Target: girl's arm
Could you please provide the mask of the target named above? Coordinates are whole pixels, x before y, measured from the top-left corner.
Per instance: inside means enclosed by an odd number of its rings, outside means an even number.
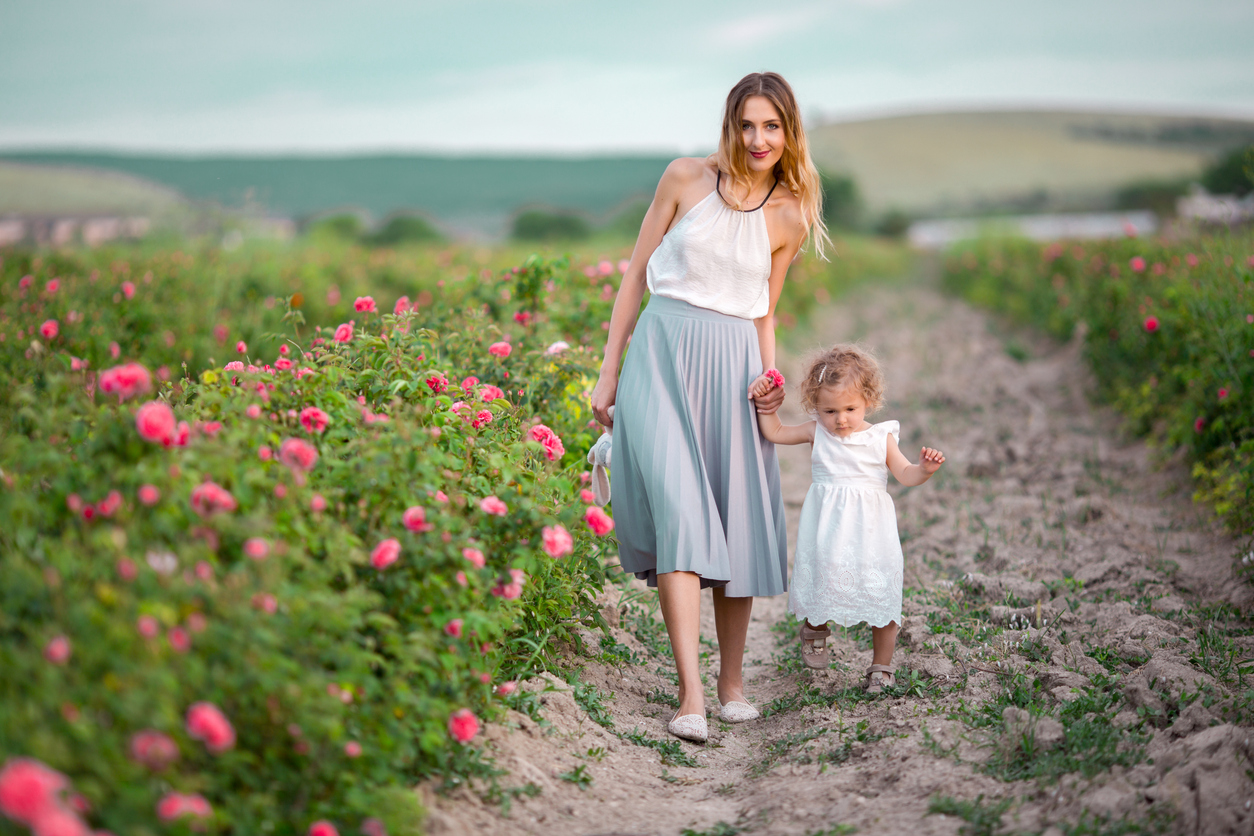
[[[685,189],[703,176],[704,160],[681,158],[671,162],[660,179],[655,195],[645,216],[632,255],[629,268],[624,275],[613,307],[604,355],[598,380],[591,395],[591,406],[597,421],[607,428],[612,428],[612,419],[608,413],[609,407],[615,403],[619,368],[629,337],[634,327],[646,287],[646,267],[650,257],[659,244],[675,218],[681,197]]]
[[[758,414],[758,420],[759,428],[764,438],[776,444],[793,445],[807,443],[813,443],[816,424],[815,420],[799,425],[783,425],[776,412]]]
[[[784,202],[780,207],[768,231],[777,235],[780,242],[771,257],[772,267],[768,282],[769,290],[769,310],[764,316],[754,320],[758,333],[761,357],[764,371],[775,367],[775,345],[774,315],[789,267],[798,253],[807,232],[799,202],[794,198]],[[769,394],[766,400],[757,402],[759,414],[774,413],[783,401],[782,391],[777,401]]]
[[[889,432],[887,439],[887,453],[886,464],[900,484],[910,487],[921,485],[929,479],[941,466],[945,460],[943,453],[936,449],[924,447],[921,450],[920,463],[916,465],[911,463],[900,450],[894,436]]]

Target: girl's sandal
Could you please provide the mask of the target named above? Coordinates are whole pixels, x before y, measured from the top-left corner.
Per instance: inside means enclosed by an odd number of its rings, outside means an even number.
[[[866,671],[867,684],[866,689],[868,694],[880,694],[885,687],[893,687],[895,683],[895,667],[887,665],[872,664]]]
[[[819,629],[812,629],[808,623],[803,621],[800,632],[801,642],[801,651],[804,664],[810,669],[825,669],[830,665],[825,641],[831,636],[831,629],[825,624]]]

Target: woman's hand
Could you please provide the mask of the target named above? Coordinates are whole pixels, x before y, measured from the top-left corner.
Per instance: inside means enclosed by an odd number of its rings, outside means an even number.
[[[598,379],[591,396],[591,407],[598,422],[604,427],[612,430],[613,422],[608,410],[615,404],[618,381],[617,376],[603,371]]]

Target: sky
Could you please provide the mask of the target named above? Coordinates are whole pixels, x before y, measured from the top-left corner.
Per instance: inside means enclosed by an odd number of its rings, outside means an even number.
[[[1254,117],[1254,4],[1246,0],[833,0],[822,2],[507,0],[3,0],[0,4],[0,149],[93,149],[183,153],[347,153],[387,151],[457,153],[691,153],[714,147],[725,93],[745,73],[770,69],[784,74],[795,90],[807,123],[922,110],[1044,108],[1109,109]]]

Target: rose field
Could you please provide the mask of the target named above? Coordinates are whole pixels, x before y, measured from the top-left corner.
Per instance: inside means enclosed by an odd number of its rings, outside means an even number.
[[[421,833],[422,809],[412,786],[432,777],[452,788],[473,777],[492,787],[499,772],[481,746],[481,730],[510,707],[534,715],[539,704],[518,682],[546,670],[569,676],[583,632],[606,627],[597,599],[616,582],[612,518],[592,503],[583,456],[598,434],[587,403],[626,251],[620,246],[550,260],[507,248],[246,247],[234,253],[187,243],[114,250],[4,253],[0,271],[0,796],[0,833]],[[896,246],[854,239],[831,266],[808,260],[794,267],[781,307],[787,327],[863,276],[901,274],[909,258]]]
[[[970,301],[1009,315],[1015,322],[1033,325],[1061,339],[1070,339],[1082,322],[1084,350],[1097,383],[1097,394],[1122,412],[1132,433],[1151,437],[1165,452],[1184,451],[1193,465],[1198,499],[1208,503],[1235,533],[1247,539],[1254,535],[1254,286],[1254,235],[1250,231],[1169,241],[1131,238],[1115,242],[1040,245],[1029,242],[983,241],[952,252],[945,263],[944,284]]]

